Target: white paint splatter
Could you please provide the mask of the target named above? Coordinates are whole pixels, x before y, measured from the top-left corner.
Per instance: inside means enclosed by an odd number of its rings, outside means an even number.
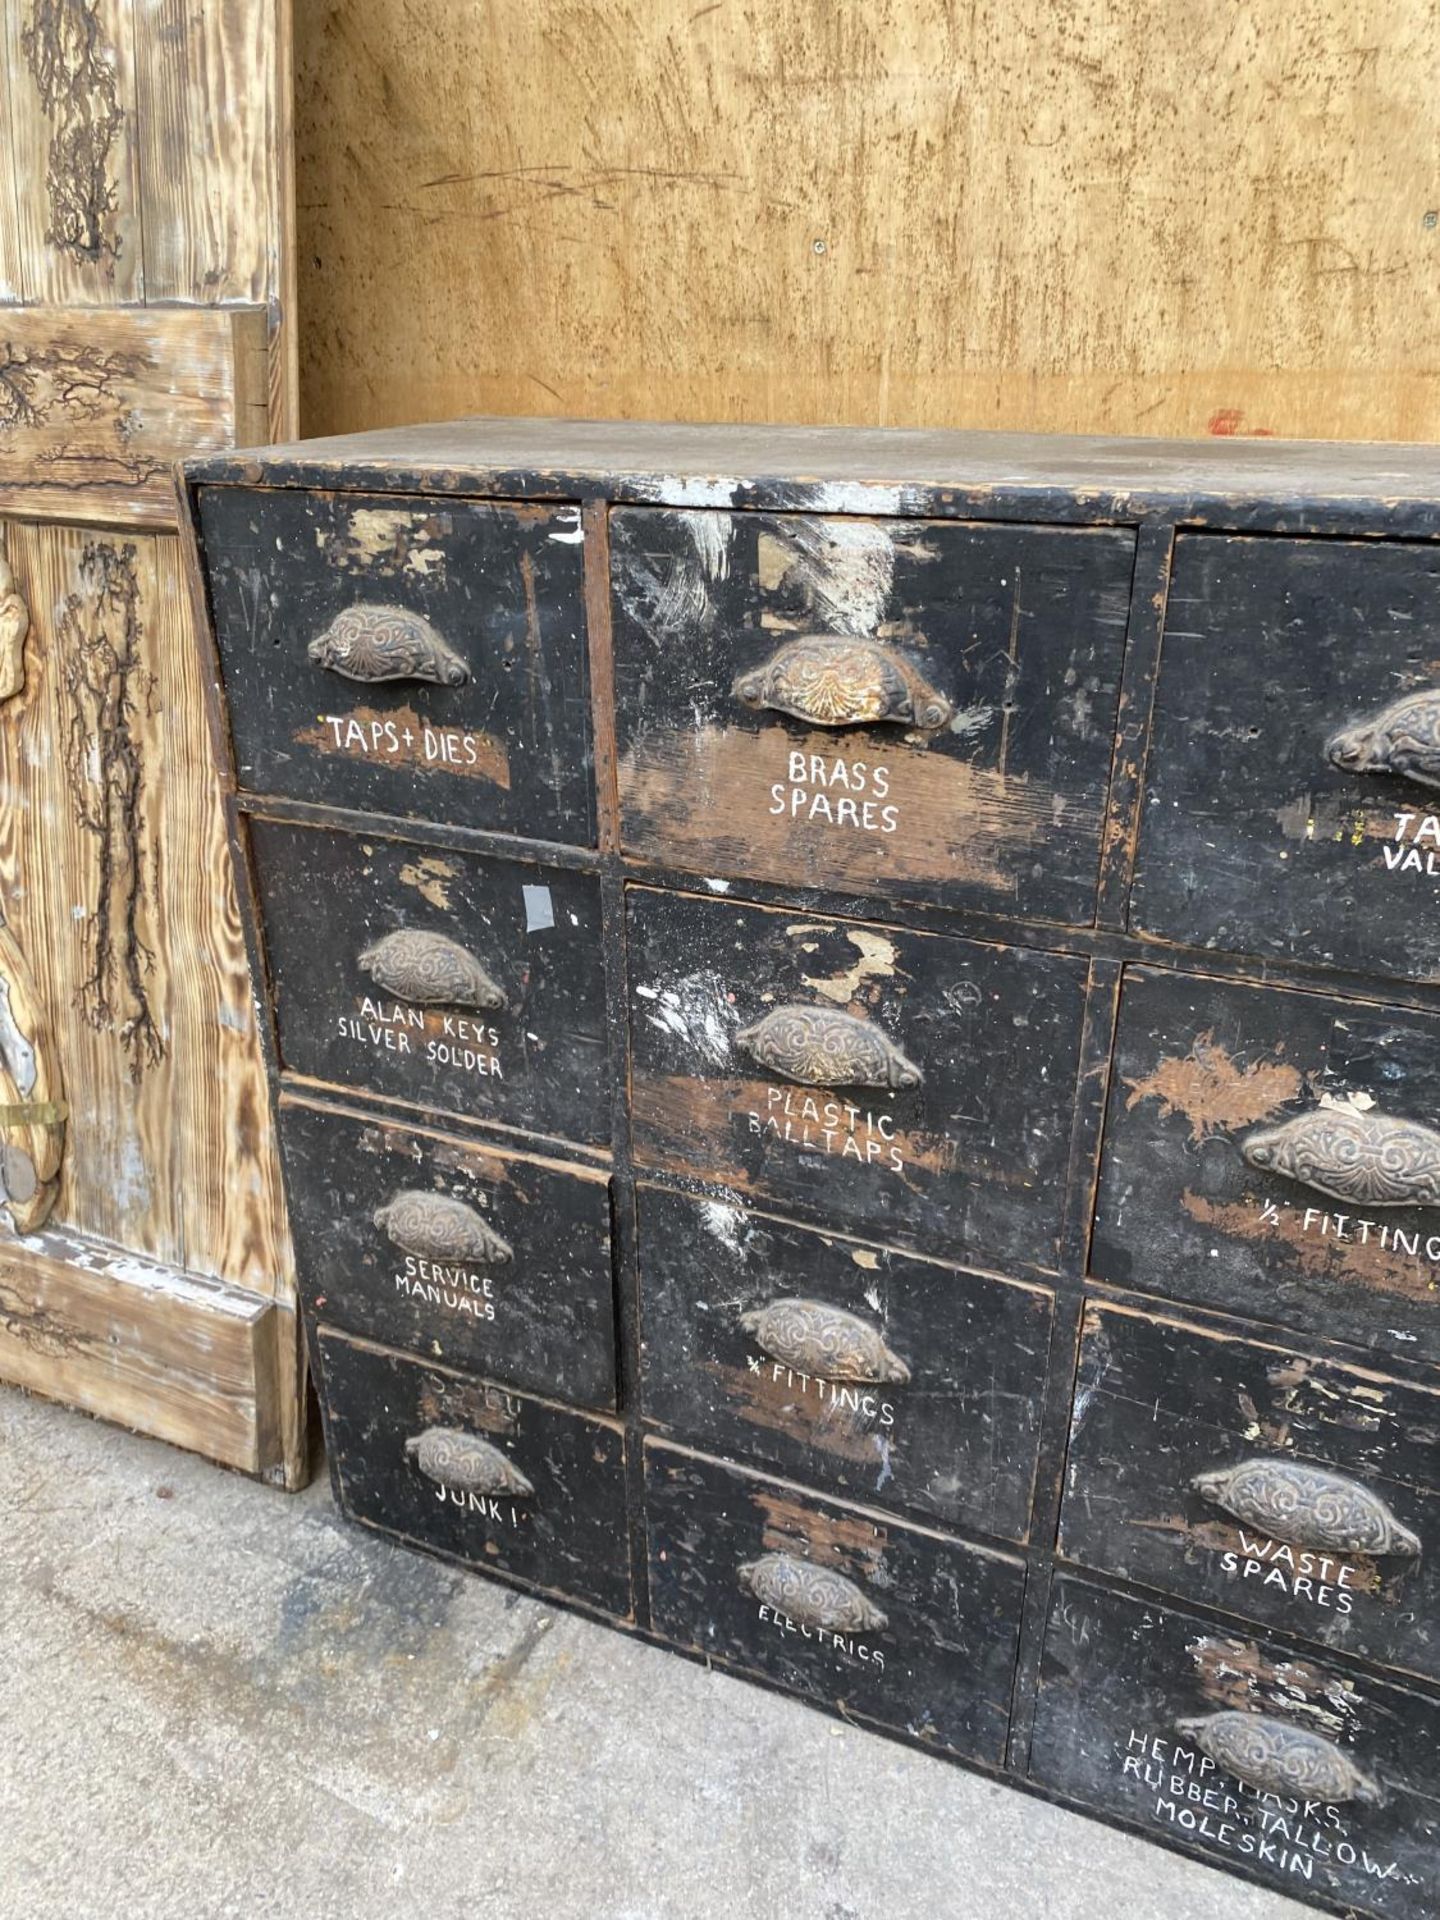
[[[698,512],[688,515],[685,522],[705,576],[711,583],[728,578],[733,522],[732,515],[722,512]]]
[[[865,483],[830,481],[819,486],[815,492],[814,509],[820,512],[852,514],[872,514],[893,515],[903,510],[903,497],[901,488],[877,486]]]
[[[787,584],[798,590],[821,624],[828,630],[847,633],[873,633],[886,614],[893,585],[895,550],[892,535],[882,523],[810,519],[800,517],[785,522],[779,536],[788,553],[784,576]]]
[[[1336,1095],[1328,1092],[1321,1094],[1318,1104],[1323,1109],[1364,1113],[1374,1108],[1376,1103],[1372,1095],[1362,1090],[1357,1090]]]
[[[732,1035],[740,1023],[728,1000],[724,981],[715,969],[703,969],[654,992],[654,1012],[646,1016],[653,1026],[678,1038],[707,1064],[718,1068],[732,1064]]]
[[[976,705],[956,711],[949,724],[948,731],[961,738],[969,738],[981,733],[990,726],[996,712],[992,705]]]
[[[738,1257],[743,1253],[742,1237],[745,1219],[744,1210],[738,1206],[718,1200],[706,1200],[700,1203],[700,1214],[707,1231],[725,1246],[729,1252]]]
[[[557,510],[555,518],[561,524],[561,530],[551,531],[548,536],[549,540],[556,543],[577,544],[582,542],[584,537],[580,510],[577,506]]]
[[[732,506],[741,482],[733,478],[669,475],[652,480],[636,481],[635,490],[639,496],[670,506],[705,508],[727,508]]]

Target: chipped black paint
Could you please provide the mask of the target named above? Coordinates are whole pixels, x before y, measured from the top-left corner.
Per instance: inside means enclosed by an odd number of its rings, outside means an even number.
[[[632,1609],[624,1520],[624,1438],[621,1428],[320,1328],[317,1340],[331,1457],[341,1502],[348,1515],[419,1546],[582,1601],[623,1619]],[[476,1495],[438,1484],[422,1472],[407,1444],[435,1427],[469,1433],[500,1450],[533,1490],[522,1499]]]
[[[200,501],[213,618],[229,703],[239,784],[251,791],[395,814],[446,818],[464,825],[589,846],[595,837],[588,681],[582,630],[580,533],[575,509],[553,511],[380,494],[298,493],[205,489]],[[356,683],[328,672],[310,650],[349,608],[377,603],[420,618],[468,670],[459,685],[410,678]]]
[[[1265,1625],[1440,1682],[1440,1393],[1274,1342],[1240,1338],[1229,1324],[1211,1328],[1092,1303],[1081,1348],[1060,1535],[1061,1552],[1078,1563],[1256,1620]],[[1419,1540],[1420,1553],[1379,1556],[1294,1546],[1261,1525],[1240,1523],[1193,1485],[1195,1477],[1253,1459],[1289,1461],[1334,1471],[1380,1499]]]
[[[1003,1756],[1024,1574],[1020,1560],[844,1507],[651,1439],[645,1449],[652,1602],[657,1625],[667,1636],[736,1667],[762,1673],[789,1690],[838,1704],[848,1715],[901,1729],[929,1745],[996,1765]],[[820,1632],[766,1601],[767,1586],[745,1573],[768,1554],[784,1554],[840,1574],[883,1618],[883,1626]]]
[[[1133,535],[1110,531],[626,509],[611,518],[618,744],[626,843],[635,850],[705,874],[737,874],[929,899],[941,888],[948,900],[1085,925],[1092,921],[1133,555]],[[820,729],[792,711],[762,711],[766,668],[784,635],[869,636],[850,648],[851,704],[878,709],[880,700],[860,698],[877,654],[927,724],[919,729],[883,721]],[[794,755],[812,770],[804,780],[791,777]],[[893,689],[886,714],[905,707]]]
[[[1431,1920],[1440,1898],[1440,1765],[1433,1734],[1435,1705],[1417,1693],[1271,1641],[1066,1577],[1054,1586],[1030,1770],[1035,1780],[1218,1863],[1238,1865],[1298,1900],[1322,1898],[1383,1920]],[[1351,1799],[1341,1806],[1268,1794],[1243,1784],[1205,1754],[1176,1724],[1234,1711],[1277,1717],[1333,1743],[1385,1796],[1378,1806]]]
[[[1067,958],[636,888],[629,894],[632,1084],[636,1161],[725,1183],[799,1211],[948,1255],[1044,1269],[1055,1264],[1078,1058],[1084,967]],[[810,1089],[769,1073],[738,1044],[739,1034],[771,1005],[802,999],[817,1006],[863,1014],[921,1069],[923,1084],[908,1089]]]
[[[266,924],[282,1062],[313,1078],[588,1144],[604,1141],[609,1125],[609,1083],[597,882],[591,875],[459,853],[437,853],[409,842],[253,820],[251,838]],[[403,927],[446,934],[479,958],[504,994],[504,1012],[410,1007],[371,982],[360,958],[376,941]]]
[[[504,1382],[604,1409],[616,1405],[616,1366],[608,1186],[598,1171],[549,1164],[380,1116],[366,1116],[288,1098],[281,1105],[281,1136],[301,1298],[309,1314],[348,1331]],[[510,1260],[487,1266],[421,1259],[396,1247],[374,1215],[394,1193],[412,1188],[460,1199],[511,1247]]]
[[[1049,1292],[801,1229],[739,1207],[725,1197],[684,1197],[645,1185],[638,1192],[644,1409],[648,1418],[718,1453],[755,1462],[831,1492],[1021,1541],[1028,1530],[1051,1316]],[[766,1354],[746,1330],[742,1317],[779,1299],[821,1299],[875,1327],[910,1372],[908,1381],[860,1386],[805,1375]]]
[[[1101,1279],[1329,1338],[1440,1360],[1440,1213],[1425,1207],[1372,1207],[1329,1199],[1304,1184],[1247,1163],[1241,1145],[1254,1129],[1318,1107],[1323,1099],[1359,1098],[1408,1118],[1440,1112],[1440,1019],[1434,1014],[1130,968],[1124,979],[1090,1270]]]
[[[1431,789],[1410,779],[1337,767],[1328,750],[1334,734],[1401,695],[1440,684],[1440,552],[1425,546],[1360,547],[1348,542],[1281,541],[1182,534],[1177,542],[1146,776],[1144,818],[1130,924],[1138,931],[1200,946],[1433,980],[1440,976],[1440,826]]]

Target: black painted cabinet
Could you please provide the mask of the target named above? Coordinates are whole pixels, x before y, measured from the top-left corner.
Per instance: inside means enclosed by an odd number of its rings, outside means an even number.
[[[1440,455],[1424,450],[476,420],[194,462],[185,489],[239,888],[264,1004],[301,1297],[337,1499],[355,1521],[1341,1913],[1416,1920],[1440,1910],[1440,921]]]

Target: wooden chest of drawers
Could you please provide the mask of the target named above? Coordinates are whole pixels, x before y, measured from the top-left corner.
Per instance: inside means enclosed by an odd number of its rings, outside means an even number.
[[[192,462],[185,487],[213,627],[216,736],[232,773],[232,835],[271,1032],[271,1069],[309,1337],[338,1499],[352,1518],[1339,1911],[1421,1920],[1440,1906],[1440,800],[1440,457],[1420,450],[476,421]]]

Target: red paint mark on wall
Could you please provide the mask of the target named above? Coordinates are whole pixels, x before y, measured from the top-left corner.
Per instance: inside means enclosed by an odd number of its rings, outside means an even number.
[[[1210,435],[1220,437],[1275,437],[1272,429],[1246,426],[1242,410],[1235,408],[1224,408],[1216,410],[1207,423],[1207,431]]]

